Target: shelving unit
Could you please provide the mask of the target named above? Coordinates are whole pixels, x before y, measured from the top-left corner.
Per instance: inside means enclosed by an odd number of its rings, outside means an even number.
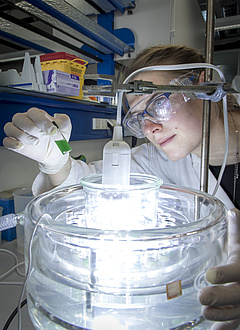
[[[117,54],[121,56],[134,50],[134,37],[130,30],[124,28],[124,33],[120,31],[115,31],[113,26],[114,12],[118,11],[121,15],[126,9],[135,7],[135,0],[29,0],[25,1],[19,0],[0,0],[0,42],[16,47],[16,58],[21,57],[17,51],[21,49],[22,57],[26,51],[32,56],[60,51],[75,55],[87,61],[88,65],[96,64],[97,72],[114,75],[115,71],[114,55]],[[0,128],[0,146],[4,137],[3,127],[7,121],[11,121],[13,115],[17,112],[26,112],[30,107],[35,106],[45,110],[52,116],[55,112],[65,113],[69,115],[73,124],[71,140],[78,140],[111,138],[111,129],[92,130],[92,118],[101,118],[116,119],[116,108],[105,103],[99,104],[91,102],[75,100],[65,97],[55,96],[44,93],[31,92],[17,89],[0,87],[0,111],[1,115]],[[14,68],[14,50],[10,53],[0,55],[0,60],[9,61],[10,68]]]
[[[111,138],[112,133],[110,129],[93,130],[93,118],[99,118],[116,119],[116,107],[106,104],[77,100],[65,97],[57,96],[53,96],[46,93],[31,92],[18,89],[4,87],[0,87],[0,113],[1,117],[0,132],[0,145],[2,145],[2,141],[5,136],[3,129],[5,123],[11,121],[14,114],[18,112],[25,112],[32,106],[40,108],[48,112],[52,116],[56,113],[64,113],[70,116],[73,127],[71,137],[71,141]]]
[[[42,53],[56,52],[61,51],[67,52],[82,58],[90,63],[103,63],[103,55],[114,54],[122,55],[134,50],[133,45],[128,44],[116,36],[112,26],[108,29],[97,22],[99,16],[102,16],[104,20],[111,21],[112,17],[108,14],[117,10],[123,13],[125,9],[134,7],[134,0],[83,0],[79,1],[73,0],[29,0],[25,1],[7,0],[0,0],[0,38],[27,48],[31,48]],[[83,45],[88,47],[88,52],[83,49]]]

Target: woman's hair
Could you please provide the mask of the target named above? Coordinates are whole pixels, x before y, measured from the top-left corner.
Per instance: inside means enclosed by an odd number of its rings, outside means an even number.
[[[129,66],[125,69],[124,73],[125,79],[136,70],[149,66],[164,65],[172,65],[194,63],[205,63],[205,57],[197,49],[183,45],[157,45],[145,49],[142,51],[131,61]],[[228,97],[228,110],[233,111],[239,110],[239,106],[234,96],[230,94]],[[191,70],[179,70],[177,71],[171,71],[171,74],[176,77],[180,76],[190,71]],[[204,69],[200,68],[198,69],[193,70],[198,76]],[[222,118],[222,100],[218,104],[220,111],[220,115]]]
[[[129,66],[125,70],[125,78],[135,71],[141,68],[149,66],[164,65],[171,65],[193,63],[205,63],[205,59],[203,55],[197,50],[193,48],[183,45],[158,45],[143,50],[131,61]],[[198,70],[193,71],[200,71],[197,73],[201,73],[202,69]],[[182,69],[180,74],[185,73]]]

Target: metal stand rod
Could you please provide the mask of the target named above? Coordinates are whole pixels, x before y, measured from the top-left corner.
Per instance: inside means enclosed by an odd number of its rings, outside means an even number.
[[[209,160],[210,134],[211,107],[211,101],[204,100],[203,105],[203,117],[202,134],[201,157],[201,161],[200,184],[200,190],[208,193],[208,182]],[[205,54],[206,62],[212,64],[214,45],[214,10],[215,0],[208,0],[207,9],[206,35]],[[205,81],[211,80],[212,76],[211,69],[207,68],[205,70]]]

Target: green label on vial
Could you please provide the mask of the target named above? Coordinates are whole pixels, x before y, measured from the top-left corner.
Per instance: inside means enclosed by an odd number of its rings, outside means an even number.
[[[62,154],[66,154],[66,153],[71,151],[72,150],[69,144],[68,143],[65,139],[60,140],[56,141],[55,142],[62,153]]]

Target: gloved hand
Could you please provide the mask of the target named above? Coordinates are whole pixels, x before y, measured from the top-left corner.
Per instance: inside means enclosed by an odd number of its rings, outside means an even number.
[[[211,329],[218,330],[232,330],[237,329],[240,322],[240,212],[238,209],[234,209],[228,212],[229,221],[228,228],[228,242],[229,256],[228,265],[216,267],[209,269],[206,273],[206,280],[217,286],[203,288],[199,292],[199,300],[204,306],[202,311],[205,318],[214,321],[223,321],[214,323]]]
[[[56,144],[54,140],[62,140],[63,138],[57,127],[52,124],[54,120],[68,142],[71,132],[71,122],[69,117],[64,114],[55,114],[53,117],[43,110],[36,108],[31,108],[25,113],[18,113],[13,116],[12,121],[8,123],[4,126],[4,130],[7,136],[3,141],[3,145],[7,148],[34,160],[38,162],[41,171],[48,174],[54,174],[61,170],[66,163],[69,157],[69,154],[63,155]]]

